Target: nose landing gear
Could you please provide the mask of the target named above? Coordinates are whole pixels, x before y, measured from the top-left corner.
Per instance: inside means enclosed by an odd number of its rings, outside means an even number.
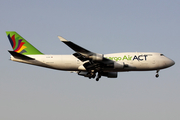
[[[97,75],[96,81],[99,81],[100,77],[101,79],[101,74],[102,73],[98,72],[98,77]]]
[[[155,77],[158,78],[159,76],[158,72],[159,74],[159,70],[157,70],[156,73]]]

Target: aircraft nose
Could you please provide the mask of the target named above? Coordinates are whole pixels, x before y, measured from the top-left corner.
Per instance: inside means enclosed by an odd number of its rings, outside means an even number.
[[[175,64],[175,63],[172,59],[171,62],[171,66]]]
[[[174,61],[168,58],[165,63],[167,63],[165,64],[169,67],[174,65],[176,63]]]

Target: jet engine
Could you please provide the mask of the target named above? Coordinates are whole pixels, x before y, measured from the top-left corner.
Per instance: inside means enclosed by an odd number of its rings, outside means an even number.
[[[124,62],[114,62],[114,69],[120,69],[124,68]]]
[[[109,78],[117,78],[118,74],[117,72],[104,72],[103,71],[102,76],[105,76]]]
[[[118,74],[117,72],[101,72],[100,74],[101,76],[105,76],[109,78],[117,78]],[[79,75],[86,77],[92,77],[92,74],[91,74],[86,71],[79,71],[78,74]],[[94,75],[94,77],[95,77],[95,76]]]
[[[109,68],[118,69],[123,69],[125,66],[124,62],[112,62],[114,63],[110,63],[106,64],[105,68]]]
[[[105,55],[101,54],[95,54],[91,56],[88,57],[94,61],[102,61],[103,60],[103,56]]]
[[[86,77],[90,77],[90,73],[89,75],[87,71],[79,71],[78,74],[79,75]]]

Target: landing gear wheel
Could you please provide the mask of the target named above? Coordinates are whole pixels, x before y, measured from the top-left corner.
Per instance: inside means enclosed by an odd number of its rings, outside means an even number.
[[[99,78],[96,78],[96,81],[99,81]]]
[[[156,74],[155,77],[158,78],[159,76],[159,74]]]
[[[155,77],[158,78],[159,76],[158,72],[159,74],[159,70],[157,70],[156,73]]]

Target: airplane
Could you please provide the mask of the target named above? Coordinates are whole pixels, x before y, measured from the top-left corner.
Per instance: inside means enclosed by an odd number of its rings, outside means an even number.
[[[71,55],[47,55],[42,53],[22,37],[16,32],[14,31],[6,31],[7,36],[13,49],[14,50],[8,50],[11,55],[10,60],[23,63],[39,66],[53,69],[74,72],[82,76],[90,78],[88,79],[95,78],[98,82],[102,75],[108,78],[117,78],[118,74],[118,72],[139,71],[151,71],[155,70],[156,71],[156,75],[155,75],[158,79],[159,75],[159,70],[164,69],[174,65],[175,63],[174,61],[164,56],[164,54],[151,52],[127,52],[123,53],[101,54],[93,52],[92,52],[72,42],[67,40],[59,35],[58,37],[61,41],[75,51],[76,52]]]

